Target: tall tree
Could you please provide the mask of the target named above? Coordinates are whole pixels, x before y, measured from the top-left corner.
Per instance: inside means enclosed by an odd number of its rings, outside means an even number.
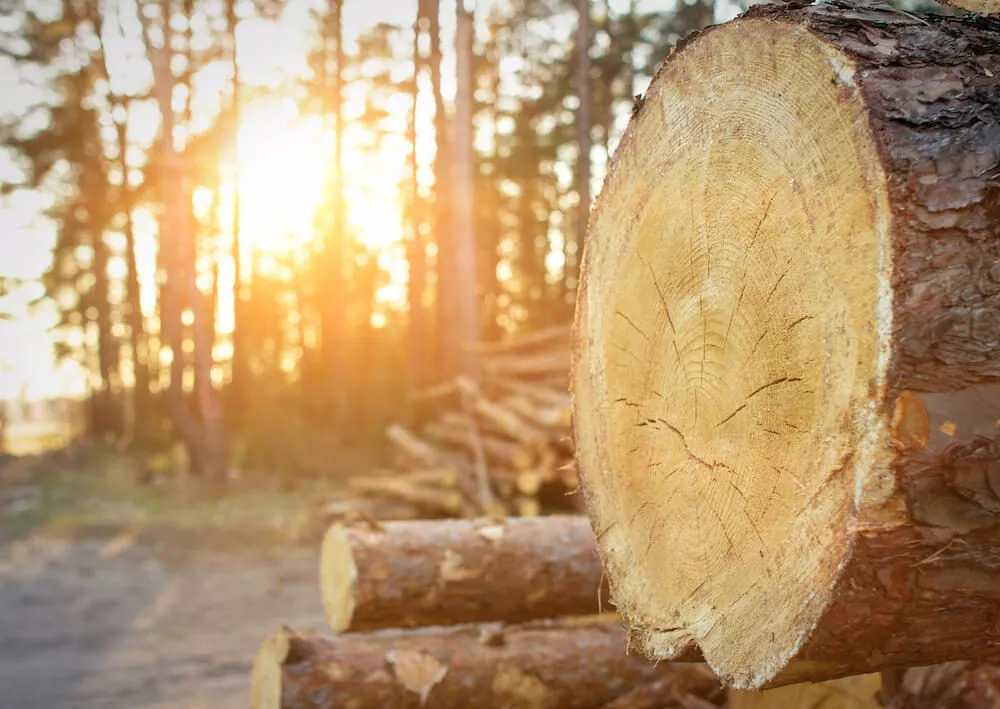
[[[474,88],[473,65],[473,15],[465,9],[463,0],[456,0],[456,96],[453,194],[455,283],[456,315],[449,336],[449,346],[455,350],[453,357],[463,374],[475,374],[477,359],[461,347],[462,343],[478,340],[480,327],[479,314],[480,295],[477,290],[477,268],[476,263],[477,245],[475,225],[475,183],[473,157],[473,98]]]
[[[326,284],[321,311],[322,357],[324,364],[328,412],[335,426],[343,423],[347,414],[349,389],[347,375],[348,354],[347,347],[345,288],[345,203],[343,195],[342,148],[344,127],[342,107],[343,103],[344,58],[342,18],[343,0],[333,0],[324,21],[322,63],[323,116],[332,118],[333,128],[330,203],[330,225],[325,234],[325,272],[322,282]],[[334,64],[331,87],[328,80],[331,51]]]
[[[448,155],[450,150],[448,124],[442,92],[441,71],[442,58],[440,24],[440,0],[427,0],[427,14],[429,27],[430,53],[429,61],[434,108],[435,144],[434,173],[434,237],[436,248],[435,271],[436,286],[435,291],[435,360],[440,364],[436,376],[440,378],[455,370],[454,349],[449,343],[449,323],[454,322],[455,316],[454,306],[456,302],[454,284],[455,265],[451,232],[451,174]]]
[[[578,266],[581,262],[588,223],[591,199],[590,192],[591,168],[591,116],[590,76],[591,66],[590,56],[591,38],[591,0],[577,0],[579,21],[576,42],[576,85],[579,104],[576,119],[577,141],[578,150],[576,183],[579,202],[575,225],[575,239],[576,245],[574,263],[577,267],[573,271],[575,281],[579,274]]]
[[[231,137],[233,206],[231,228],[232,237],[231,252],[234,273],[233,294],[233,327],[231,339],[232,350],[229,400],[231,413],[239,422],[244,406],[244,390],[248,373],[248,369],[243,334],[245,299],[242,268],[240,154],[239,130],[242,116],[242,99],[237,34],[236,0],[226,0],[226,11],[227,31],[230,43],[231,87]]]
[[[172,37],[170,0],[160,0],[162,45],[157,47],[151,39],[151,20],[140,10],[145,46],[153,69],[154,93],[161,115],[160,153],[164,214],[161,224],[161,251],[167,275],[161,289],[161,327],[171,351],[170,382],[166,397],[168,413],[196,468],[212,479],[221,482],[226,472],[227,452],[221,405],[211,377],[212,359],[211,345],[212,333],[207,332],[203,301],[197,288],[194,258],[195,250],[191,193],[186,158],[174,145],[176,119],[172,99],[177,82],[171,69]],[[193,349],[196,375],[195,412],[188,407],[184,391],[184,338],[182,314],[185,299],[193,315]]]
[[[421,55],[420,41],[425,29],[425,0],[418,0],[417,16],[413,27],[413,50],[412,103],[408,131],[410,179],[409,216],[410,230],[407,246],[408,275],[407,288],[409,357],[408,361],[409,369],[408,378],[411,395],[424,386],[426,374],[425,368],[427,341],[424,295],[426,287],[426,245],[423,231],[425,227],[423,202],[420,191],[418,156],[418,134],[417,129],[420,88],[419,82],[423,61]]]

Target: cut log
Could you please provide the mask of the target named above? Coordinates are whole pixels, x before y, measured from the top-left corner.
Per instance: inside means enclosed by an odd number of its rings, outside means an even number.
[[[981,656],[1000,644],[1000,94],[1000,24],[986,18],[919,16],[837,0],[805,7],[790,3],[761,5],[684,43],[663,65],[621,143],[593,216],[579,294],[574,349],[574,420],[582,486],[618,608],[630,625],[632,644],[659,659],[697,644],[723,682],[745,690]]]
[[[549,353],[514,355],[499,355],[482,359],[482,369],[489,376],[525,376],[546,377],[550,375],[564,375],[570,368],[570,353],[557,351]]]
[[[733,690],[729,692],[728,709],[881,709],[877,698],[882,686],[881,679],[878,672],[817,683],[801,683],[758,692],[753,692]]]
[[[403,479],[389,478],[350,478],[347,482],[348,488],[358,493],[402,501],[419,509],[448,516],[455,516],[463,514],[465,507],[463,495],[459,491],[419,485]]]
[[[1000,706],[1000,664],[993,662],[956,661],[927,667],[920,667],[892,672],[899,680],[890,684],[885,682],[880,695],[880,706],[886,709],[994,709]]]
[[[331,709],[335,707],[377,707],[381,709],[427,709],[469,707],[480,709],[597,709],[635,685],[668,675],[675,670],[668,663],[654,664],[626,654],[625,636],[616,619],[574,619],[519,628],[471,627],[350,635],[330,639],[284,630],[264,640],[254,663],[251,684],[252,709]]]
[[[571,404],[571,397],[566,389],[559,389],[532,382],[524,382],[517,379],[501,377],[490,380],[496,385],[514,394],[523,396],[547,407],[569,408]]]
[[[603,577],[589,523],[583,516],[559,516],[533,519],[420,521],[387,523],[381,530],[332,526],[323,540],[320,570],[323,604],[330,627],[337,632],[395,627],[400,628],[501,620],[509,622],[597,613]]]
[[[938,0],[941,4],[951,6],[973,13],[985,15],[1000,15],[1000,0]]]
[[[713,709],[720,706],[730,706],[726,703],[727,693],[718,680],[704,664],[676,664],[670,674],[636,686],[606,705],[603,709]],[[793,709],[793,705],[787,705],[788,709]]]
[[[505,397],[500,403],[530,423],[545,429],[562,429],[568,431],[571,425],[571,409],[570,405],[543,407],[524,396]]]
[[[519,470],[525,470],[531,467],[535,457],[531,450],[515,442],[487,434],[481,434],[480,440],[485,454],[490,461]],[[466,449],[471,448],[472,444],[469,425],[461,427],[438,421],[428,423],[424,428],[424,436],[439,442]]]
[[[548,348],[557,347],[565,352],[569,351],[571,328],[566,325],[559,325],[519,335],[512,339],[496,342],[482,342],[466,343],[461,346],[468,352],[481,355],[492,355],[504,353],[523,352],[540,348]]]
[[[532,444],[546,440],[546,435],[544,431],[527,423],[513,412],[501,405],[488,399],[484,396],[475,382],[469,378],[461,377],[456,381],[463,393],[472,399],[475,411],[491,429],[523,443]]]
[[[429,467],[441,466],[446,461],[446,457],[438,450],[400,425],[394,424],[387,428],[386,437],[392,443],[405,455],[419,464]]]

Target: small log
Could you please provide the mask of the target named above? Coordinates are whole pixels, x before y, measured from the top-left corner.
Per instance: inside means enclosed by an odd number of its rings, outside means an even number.
[[[490,461],[518,470],[525,470],[530,468],[534,461],[534,456],[530,450],[519,444],[493,435],[485,434],[480,434],[480,440],[485,454]],[[471,447],[470,432],[469,426],[459,427],[443,421],[435,421],[427,424],[424,428],[424,436],[433,440],[453,446],[467,449]]]
[[[995,709],[1000,706],[1000,662],[995,657],[993,661],[957,661],[924,667],[917,667],[883,673],[883,687],[879,695],[880,706],[886,709]]]
[[[263,641],[254,663],[251,681],[251,709],[331,709],[335,707],[377,707],[381,709],[451,709],[462,707],[481,709],[598,709],[636,685],[669,675],[676,670],[668,663],[654,664],[626,653],[625,636],[616,619],[598,617],[539,623],[524,627],[468,626],[459,628],[394,631],[327,638],[282,630]]]
[[[938,0],[941,4],[955,7],[968,12],[983,15],[1000,15],[1000,0]]]
[[[465,510],[464,498],[461,492],[454,490],[429,488],[398,478],[351,478],[347,480],[348,488],[358,493],[403,501],[417,508],[449,516],[461,515]]]
[[[730,690],[728,709],[881,709],[877,698],[882,686],[880,675],[876,672],[817,683],[804,683],[784,686],[774,689],[754,692],[748,691]]]
[[[497,377],[490,380],[490,382],[514,394],[523,396],[545,406],[552,407],[571,407],[571,396],[565,388],[550,387],[536,382],[527,382],[513,378],[505,377]]]
[[[657,678],[650,682],[639,685],[605,705],[603,709],[714,709],[721,706],[729,706],[726,702],[727,692],[707,666],[700,663],[683,664],[678,662],[670,674]],[[795,705],[787,705],[787,709],[800,709]]]
[[[564,431],[568,431],[571,425],[571,408],[568,403],[564,406],[543,406],[533,402],[523,396],[505,397],[501,402],[502,405],[520,416],[530,423],[545,429],[556,429]]]
[[[898,12],[887,4],[832,2],[756,4],[741,17],[690,38],[663,64],[622,141],[591,220],[578,294],[573,367],[574,424],[583,490],[619,612],[630,624],[634,644],[656,659],[697,644],[722,681],[737,689],[757,689],[989,655],[1000,645],[1000,176],[1000,23],[992,19]]]
[[[458,384],[463,392],[472,398],[475,411],[491,428],[515,440],[528,444],[544,441],[547,437],[544,431],[527,423],[516,414],[501,405],[486,398],[473,380],[465,377],[459,377]]]
[[[591,528],[583,516],[556,516],[536,519],[418,521],[386,523],[380,531],[332,525],[322,544],[320,577],[323,605],[330,627],[337,632],[394,627],[401,628],[499,620],[513,622],[598,612],[598,599],[607,597]]]
[[[483,359],[481,365],[484,372],[487,376],[512,376],[545,377],[552,375],[560,375],[565,376],[570,370],[571,360],[570,351],[525,355],[500,355]]]
[[[392,424],[386,430],[386,437],[392,443],[407,457],[421,465],[428,467],[437,467],[446,462],[446,456],[441,452],[399,424]]]
[[[557,346],[568,352],[571,329],[571,325],[559,325],[519,335],[509,339],[497,342],[479,342],[463,343],[462,348],[468,352],[480,355],[492,355],[516,352],[522,352],[536,348]]]

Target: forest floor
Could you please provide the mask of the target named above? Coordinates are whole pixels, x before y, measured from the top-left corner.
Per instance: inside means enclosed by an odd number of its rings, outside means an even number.
[[[23,470],[0,463],[0,660],[0,709],[111,709],[140,707],[155,709],[243,708],[249,705],[249,671],[260,640],[285,624],[306,630],[323,628],[317,573],[319,540],[326,523],[319,503],[336,495],[333,483],[311,482],[292,491],[246,486],[222,499],[199,500],[196,492],[171,490],[135,481],[135,466],[121,457],[103,456],[84,462],[63,462]]]

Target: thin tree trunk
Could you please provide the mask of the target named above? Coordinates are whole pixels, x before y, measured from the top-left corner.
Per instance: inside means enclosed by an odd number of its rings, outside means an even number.
[[[435,210],[434,227],[437,250],[435,268],[436,281],[435,306],[436,314],[435,333],[436,351],[433,359],[439,363],[433,378],[440,379],[455,369],[454,350],[450,341],[450,323],[454,322],[455,311],[454,284],[455,261],[452,248],[450,209],[452,202],[449,194],[450,184],[448,125],[442,93],[441,79],[440,0],[428,0],[428,12],[430,43],[430,62],[432,90],[435,108],[435,138],[436,148],[434,164],[435,182]]]
[[[411,395],[422,389],[425,384],[425,353],[427,337],[423,298],[426,285],[426,246],[421,228],[423,224],[424,210],[419,188],[419,174],[417,158],[417,114],[419,95],[419,76],[422,65],[419,44],[423,22],[423,2],[418,4],[417,18],[414,25],[412,107],[409,130],[411,181],[411,232],[407,255],[409,268],[407,297],[409,316],[409,388]]]
[[[342,110],[343,76],[342,0],[332,0],[331,10],[325,21],[323,36],[323,95],[325,102],[331,102],[323,110],[324,118],[332,113],[333,127],[333,163],[331,173],[331,216],[330,227],[326,235],[325,261],[326,267],[321,314],[322,320],[322,360],[324,365],[325,385],[328,413],[335,426],[344,422],[348,410],[347,357],[344,259],[345,249],[345,203],[343,197],[342,156],[343,123]],[[325,81],[331,41],[333,46],[335,63],[332,92]]]
[[[241,88],[236,32],[237,20],[235,12],[236,0],[227,0],[226,6],[227,28],[231,44],[230,52],[232,101],[231,110],[231,145],[233,168],[232,180],[233,196],[231,257],[234,271],[232,326],[231,343],[232,347],[230,379],[228,397],[231,418],[237,423],[241,420],[243,409],[243,392],[249,372],[246,361],[243,319],[244,300],[241,255],[241,199],[239,157],[240,153],[239,130],[242,115]]]
[[[576,81],[579,104],[576,123],[578,151],[577,164],[577,189],[579,200],[576,224],[576,252],[574,260],[572,283],[574,290],[579,276],[579,265],[581,261],[588,223],[590,207],[590,183],[591,175],[590,154],[591,150],[590,79],[591,63],[589,53],[591,38],[590,0],[577,0],[579,17],[576,52]]]
[[[175,121],[172,106],[172,96],[175,79],[170,68],[170,48],[171,32],[169,28],[170,8],[169,0],[160,0],[164,26],[164,47],[154,48],[150,38],[150,20],[143,12],[138,13],[148,54],[153,70],[155,95],[161,115],[161,169],[164,176],[162,198],[166,208],[160,231],[160,248],[163,266],[167,275],[161,287],[160,302],[160,325],[161,337],[171,350],[170,380],[165,395],[166,408],[173,427],[187,450],[190,459],[197,469],[204,463],[202,431],[197,418],[187,405],[183,387],[184,363],[183,359],[182,296],[186,282],[184,252],[185,230],[187,226],[183,166],[173,144],[173,136]]]
[[[477,369],[477,359],[461,347],[462,342],[478,341],[480,332],[480,296],[477,286],[477,244],[475,228],[475,196],[473,166],[473,16],[464,9],[464,0],[458,0],[456,10],[456,36],[457,78],[455,132],[455,169],[454,194],[456,281],[457,313],[459,318],[455,322],[455,336],[451,345],[458,350],[457,357],[460,373],[474,375]]]

